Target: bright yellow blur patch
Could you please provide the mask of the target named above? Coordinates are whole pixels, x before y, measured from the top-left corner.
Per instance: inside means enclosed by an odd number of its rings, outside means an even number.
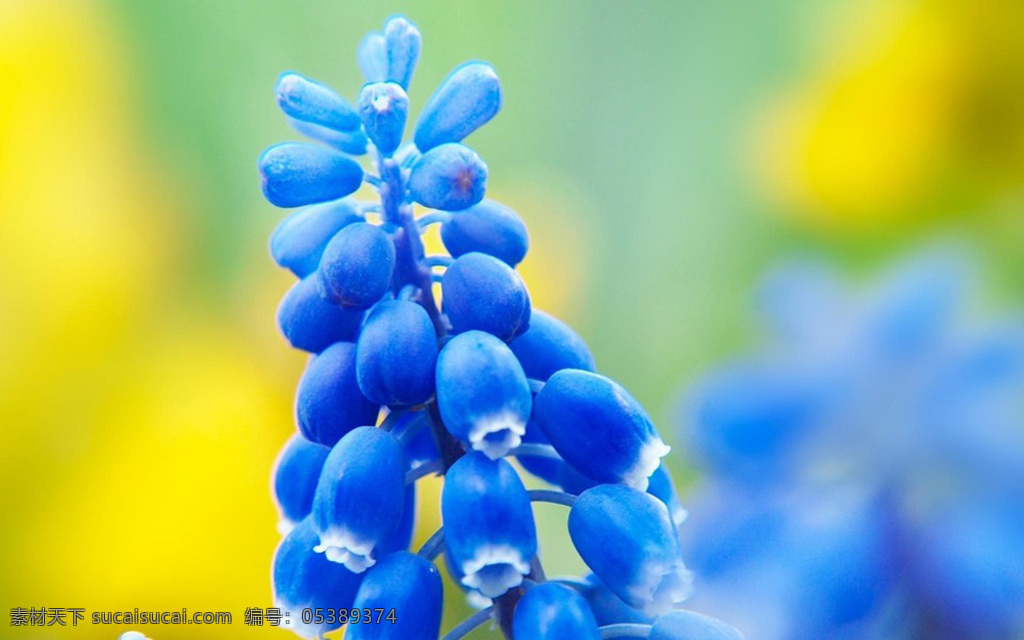
[[[214,317],[190,300],[181,267],[187,258],[188,229],[182,228],[174,176],[155,166],[140,144],[130,101],[131,71],[101,15],[81,2],[0,4],[0,262],[0,474],[5,522],[0,538],[0,605],[6,611],[13,607],[84,607],[86,611],[148,609],[228,610],[235,617],[232,627],[143,627],[149,637],[252,637],[256,632],[241,625],[245,606],[269,606],[269,559],[277,540],[267,478],[276,451],[291,430],[291,388],[301,357],[274,378],[260,360],[260,346],[225,318]],[[126,628],[94,626],[87,621],[75,629],[19,628],[17,637],[113,638]],[[274,334],[272,315],[267,315],[265,337]]]
[[[1024,4],[1010,0],[876,0],[830,21],[817,52],[823,63],[797,86],[777,97],[760,115],[753,140],[756,169],[762,183],[785,211],[817,226],[842,229],[863,229],[904,224],[914,217],[945,213],[957,197],[976,205],[1021,187],[1024,168],[1024,46]]]

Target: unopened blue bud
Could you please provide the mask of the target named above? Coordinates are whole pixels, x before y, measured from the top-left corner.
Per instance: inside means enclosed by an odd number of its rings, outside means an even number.
[[[564,323],[543,311],[534,309],[531,314],[529,329],[510,343],[510,347],[519,360],[528,377],[545,381],[553,374],[562,369],[578,369],[588,371],[594,371],[596,367],[593,357],[583,339]]]
[[[438,407],[444,423],[453,436],[469,443],[472,449],[481,451],[491,458],[499,458],[520,444],[531,409],[531,395],[528,382],[517,360],[505,344],[490,334],[477,331],[471,331],[456,336],[447,343],[438,357],[436,375]]]
[[[445,540],[449,553],[463,574],[462,583],[479,591],[484,597],[495,598],[520,585],[537,551],[536,530],[529,497],[525,488],[512,466],[503,459],[491,460],[479,452],[471,452],[458,459],[447,472],[442,491],[441,506]]]
[[[500,110],[502,103],[502,93],[497,74],[489,64],[481,62],[470,62],[457,67],[441,84],[423,109],[416,126],[414,142],[423,153],[443,143],[459,142],[492,119]]]
[[[326,461],[314,496],[313,507],[314,524],[320,539],[315,551],[325,554],[329,560],[343,564],[350,570],[359,574],[375,564],[378,546],[393,535],[400,523],[404,506],[406,465],[401,445],[393,435],[375,427],[366,426],[356,428],[344,436],[332,449]]]
[[[655,621],[648,640],[743,640],[742,634],[735,628],[717,619],[690,611],[674,611],[661,616]]]
[[[350,624],[344,636],[349,640],[438,640],[443,606],[442,582],[439,572],[431,562],[417,555],[407,552],[396,552],[385,557],[368,571],[360,587],[353,606],[357,609],[370,611],[374,613],[368,622],[363,617],[358,624]],[[378,610],[384,612],[383,616],[376,615]],[[386,618],[393,609],[394,616]]]
[[[450,321],[454,332],[459,333],[471,330],[485,331],[507,342],[528,328],[531,311],[529,295],[521,277],[507,265],[498,259],[481,253],[468,253],[456,259],[445,272],[442,281],[442,309]]]
[[[449,211],[457,211],[465,209],[481,201],[485,193],[487,174],[487,166],[474,151],[462,145],[453,143],[438,146],[420,156],[412,166],[409,183],[409,188],[414,200],[427,207]]]
[[[313,497],[323,465],[330,451],[328,447],[308,441],[298,433],[290,438],[278,456],[273,473],[273,483],[274,495],[281,517],[281,531],[285,533],[311,513]]]
[[[274,606],[280,609],[290,622],[289,629],[302,637],[312,638],[341,627],[339,622],[303,623],[303,609],[346,609],[352,606],[363,576],[352,572],[340,564],[328,561],[323,555],[313,551],[319,540],[310,517],[306,517],[279,544],[274,556],[272,574],[273,598]]]
[[[601,375],[577,369],[564,369],[553,374],[535,398],[534,415],[551,444],[567,463],[583,474],[600,482],[620,482],[645,491],[650,477],[670,449],[661,439],[643,408],[621,385]]]
[[[401,142],[408,111],[408,97],[402,87],[393,82],[381,82],[365,85],[359,95],[358,108],[367,134],[381,154],[389,155],[397,149]]]
[[[298,278],[303,278],[316,270],[325,247],[332,237],[345,226],[365,220],[356,209],[356,203],[348,199],[315,205],[295,211],[279,224],[271,236],[270,245],[271,254],[277,264],[292,271]]]
[[[362,310],[341,307],[326,300],[320,295],[317,280],[315,274],[306,277],[295,284],[286,295],[278,308],[277,317],[279,327],[290,344],[295,348],[317,354],[336,342],[354,340],[358,334],[364,314]]]
[[[522,261],[527,252],[529,244],[527,229],[520,217],[512,209],[493,201],[485,199],[479,203],[463,211],[456,212],[441,226],[441,237],[445,247],[452,256],[457,257],[470,252],[481,252],[498,258],[513,268]]]
[[[367,34],[361,42],[357,50],[357,62],[362,73],[367,82],[371,83],[387,81],[388,77],[387,46],[383,34],[379,32],[372,32]]]
[[[383,35],[386,44],[387,66],[387,80],[398,83],[407,90],[418,61],[421,47],[421,35],[418,29],[407,19],[403,16],[397,15],[388,19],[384,26]]]
[[[584,562],[616,595],[629,605],[651,616],[666,612],[689,596],[692,589],[692,577],[683,564],[676,529],[664,504],[653,496],[622,485],[599,485],[582,493],[572,508],[568,520],[570,537]]]
[[[358,426],[375,424],[380,408],[364,397],[358,387],[355,370],[355,343],[338,342],[311,359],[299,383],[296,404],[297,419],[302,434],[309,440],[331,447],[344,435]]]
[[[423,404],[434,394],[434,378],[438,349],[435,329],[425,309],[417,303],[405,300],[392,300],[379,303],[370,310],[357,344],[357,380],[364,395],[371,401],[391,406]]]
[[[327,245],[322,255],[318,272],[321,295],[343,306],[366,309],[382,298],[389,289],[395,265],[395,246],[389,235],[378,227],[368,223],[356,223],[345,227],[335,235]]]
[[[294,72],[285,72],[279,77],[275,90],[279,106],[287,116],[302,121],[341,131],[356,129],[360,124],[360,119],[349,104],[336,93],[324,84],[306,78]]]
[[[553,582],[548,582],[529,589],[516,605],[513,622],[514,640],[600,640],[601,636],[596,619],[586,600],[574,590]]]
[[[362,182],[363,171],[359,164],[338,152],[314,144],[293,142],[278,144],[270,147],[261,154],[259,161],[263,192],[268,201],[279,207],[293,207],[339,199],[356,191]]]
[[[311,139],[319,141],[347,154],[354,155],[366,155],[368,140],[364,132],[360,129],[345,131],[339,131],[318,125],[287,117],[287,122],[292,129]]]

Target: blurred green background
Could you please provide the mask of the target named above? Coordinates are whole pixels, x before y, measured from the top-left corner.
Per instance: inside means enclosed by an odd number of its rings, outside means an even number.
[[[353,97],[361,82],[353,57],[357,41],[395,11],[407,14],[424,34],[423,55],[410,91],[414,112],[451,68],[466,59],[488,59],[502,78],[506,100],[501,116],[469,140],[491,167],[488,195],[517,208],[531,229],[532,249],[522,269],[536,304],[565,318],[588,340],[600,368],[635,392],[671,441],[673,402],[687,379],[749,341],[748,299],[755,277],[774,260],[799,250],[822,254],[851,269],[871,267],[933,235],[952,236],[979,248],[1003,296],[1020,296],[1024,279],[1024,8],[1018,0],[751,0],[743,2],[426,2],[0,1],[0,507],[0,606],[54,607],[228,610],[236,619],[231,627],[144,627],[151,637],[223,638],[278,634],[241,625],[246,606],[270,606],[269,560],[277,540],[268,479],[275,453],[292,432],[291,397],[306,357],[287,348],[274,323],[275,307],[291,281],[269,259],[266,237],[284,214],[262,201],[255,158],[271,142],[295,138],[276,109],[271,87],[281,70],[298,70]],[[1,620],[0,637],[111,638],[124,629],[95,626],[13,629]],[[560,552],[568,537],[562,532],[546,537],[543,550],[555,573],[580,566]],[[435,483],[422,493],[420,540],[437,525]],[[541,529],[560,529],[564,513],[543,511]],[[688,472],[677,457],[672,470],[681,482]]]

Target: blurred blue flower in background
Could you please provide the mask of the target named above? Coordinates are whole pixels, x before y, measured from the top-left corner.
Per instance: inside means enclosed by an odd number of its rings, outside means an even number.
[[[696,578],[695,608],[727,618],[754,640],[805,638],[1013,638],[1024,629],[1024,317],[976,317],[968,293],[976,290],[969,259],[961,252],[934,247],[911,256],[873,286],[855,290],[844,285],[833,271],[809,261],[785,265],[766,276],[756,296],[757,317],[766,329],[765,345],[756,353],[709,374],[688,392],[680,434],[708,479],[698,491],[684,535],[684,551]]]

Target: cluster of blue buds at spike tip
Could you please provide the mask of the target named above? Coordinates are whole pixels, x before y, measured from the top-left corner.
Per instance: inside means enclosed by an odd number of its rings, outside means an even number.
[[[730,619],[753,640],[877,639],[996,640],[1024,637],[1024,481],[1024,319],[1017,313],[994,316],[968,312],[969,293],[979,288],[969,254],[961,248],[933,246],[915,253],[878,281],[859,289],[847,286],[832,268],[813,260],[794,261],[771,272],[757,292],[756,305],[767,339],[763,349],[710,373],[691,388],[683,417],[683,440],[706,474],[683,537],[688,561],[697,578],[693,607]]]
[[[342,626],[342,617],[316,614],[315,609],[385,608],[395,615],[347,623],[346,638],[438,639],[444,602],[438,558],[478,612],[445,635],[454,640],[491,620],[507,639],[650,637],[661,640],[734,639],[740,636],[724,623],[678,608],[690,594],[690,574],[683,563],[677,526],[686,518],[662,459],[669,451],[643,409],[621,385],[597,373],[587,344],[563,322],[532,307],[528,290],[515,268],[529,250],[526,226],[512,209],[484,198],[489,167],[463,140],[499,113],[503,91],[493,67],[478,61],[455,68],[421,110],[410,142],[402,143],[411,104],[407,93],[420,51],[420,32],[406,18],[395,16],[359,44],[358,63],[367,81],[352,104],[319,82],[288,71],[277,81],[277,99],[292,128],[315,141],[272,145],[258,159],[264,195],[278,207],[301,207],[277,227],[270,242],[273,260],[299,278],[278,309],[279,328],[292,346],[312,354],[296,391],[297,430],[278,458],[273,483],[284,535],[273,561],[273,598],[300,636],[318,636]],[[546,579],[540,559],[532,503],[540,501],[569,506],[567,525],[573,543],[592,573],[583,578]],[[414,553],[410,551],[416,504],[415,481],[430,474],[444,475],[441,503],[442,528]],[[422,233],[438,223],[446,255],[426,255]],[[553,486],[527,491],[519,467]],[[366,203],[350,197],[365,184],[379,196]]]

